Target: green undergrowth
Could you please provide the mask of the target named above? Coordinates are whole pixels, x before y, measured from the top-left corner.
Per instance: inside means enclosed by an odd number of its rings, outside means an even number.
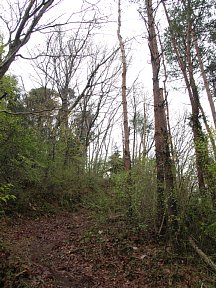
[[[178,218],[179,228],[176,238],[177,247],[170,247],[165,238],[158,238],[158,232],[156,224],[156,207],[157,203],[156,190],[154,179],[150,171],[144,175],[142,170],[138,169],[132,172],[132,178],[131,185],[128,190],[126,175],[120,172],[107,179],[107,184],[105,189],[100,185],[84,196],[84,205],[91,209],[94,221],[101,228],[94,228],[86,233],[83,237],[83,241],[100,243],[102,251],[109,250],[107,242],[114,241],[115,253],[121,257],[121,253],[126,253],[131,261],[129,266],[138,265],[133,262],[134,247],[148,245],[154,241],[154,245],[158,247],[156,254],[151,256],[153,261],[155,256],[155,263],[162,262],[162,267],[155,265],[155,268],[149,268],[148,273],[152,273],[153,279],[162,277],[164,267],[168,270],[167,283],[173,283],[165,287],[191,287],[197,288],[201,287],[210,288],[216,287],[216,275],[196,253],[190,245],[187,237],[192,236],[198,246],[212,261],[216,262],[216,213],[210,202],[195,194],[186,197],[184,205],[180,206]],[[129,273],[126,269],[123,273],[128,273],[130,279],[135,277],[136,273],[129,268]],[[186,281],[184,286],[180,286],[181,281]],[[116,268],[110,268],[115,275]],[[189,285],[191,277],[193,284]],[[107,263],[108,266],[112,264]]]
[[[4,242],[0,241],[0,287],[5,288],[26,288],[31,286],[28,286],[28,282],[30,278],[30,275],[27,267],[18,256],[17,259],[15,256],[11,255],[10,251],[4,243]]]
[[[95,219],[100,222],[114,222],[120,218],[122,220],[132,227],[141,227],[147,229],[154,230],[155,226],[156,212],[156,187],[152,173],[153,173],[154,166],[150,163],[147,168],[144,163],[142,167],[134,167],[131,173],[130,181],[128,181],[128,175],[123,171],[113,174],[108,178],[104,180],[105,185],[99,185],[93,189],[91,193],[86,194],[83,199],[84,204],[93,211]]]
[[[92,183],[92,190],[84,195],[83,200],[84,206],[91,209],[95,221],[101,224],[112,225],[112,223],[120,223],[121,226],[126,224],[131,231],[142,230],[154,237],[158,236],[158,228],[156,224],[157,218],[157,200],[155,180],[153,173],[154,171],[154,165],[151,163],[143,164],[133,167],[131,174],[131,182],[128,188],[127,176],[124,172],[120,172],[113,174],[108,178],[104,180],[104,185],[96,181]],[[177,249],[180,255],[188,252],[188,237],[190,236],[194,238],[197,244],[212,260],[216,262],[216,209],[211,205],[211,201],[205,197],[201,198],[197,192],[193,194],[185,196],[183,202],[179,203],[178,216],[178,220],[179,228],[176,234]],[[180,195],[182,191],[175,192]]]
[[[59,187],[59,189],[52,188],[44,189],[38,189],[34,187],[33,188],[29,188],[24,191],[22,190],[17,191],[14,193],[16,196],[16,200],[9,200],[1,205],[2,210],[2,214],[13,218],[15,214],[16,215],[32,217],[40,215],[54,214],[61,211],[68,211],[72,212],[78,210],[81,204],[80,194],[73,190],[63,191]]]

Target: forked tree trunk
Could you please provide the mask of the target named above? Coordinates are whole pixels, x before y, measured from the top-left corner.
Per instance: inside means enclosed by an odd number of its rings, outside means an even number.
[[[169,146],[169,136],[167,128],[167,120],[165,110],[165,103],[163,93],[163,89],[160,88],[159,83],[159,75],[161,58],[160,55],[157,42],[157,38],[155,26],[154,12],[152,2],[152,0],[145,0],[147,12],[148,41],[151,55],[151,59],[153,78],[153,88],[154,106],[155,128],[155,140],[156,154],[157,176],[158,205],[158,221],[160,224],[160,230],[164,229],[169,231],[173,231],[174,225],[174,220],[176,220],[177,210],[176,203],[174,199],[174,178],[172,168],[172,163],[170,155]],[[168,210],[167,212],[166,206],[168,206]]]
[[[122,100],[123,114],[124,144],[124,166],[126,171],[130,171],[131,167],[130,147],[129,146],[129,134],[128,117],[127,102],[126,81],[127,68],[126,57],[125,49],[123,41],[121,34],[121,1],[119,0],[118,3],[118,25],[117,34],[119,42],[121,54],[122,68]]]

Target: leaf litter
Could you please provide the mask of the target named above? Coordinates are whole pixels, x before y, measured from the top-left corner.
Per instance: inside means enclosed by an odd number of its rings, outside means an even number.
[[[61,288],[65,287],[76,288],[100,287],[105,288],[144,288],[169,287],[173,288],[196,287],[216,287],[211,272],[205,267],[193,264],[193,261],[175,256],[168,252],[161,244],[154,241],[143,231],[136,232],[127,228],[126,224],[117,222],[104,224],[95,223],[91,216],[91,212],[86,209],[71,213],[62,213],[50,216],[42,216],[36,219],[26,219],[22,218],[5,223],[1,222],[1,230],[0,243],[4,243],[6,250],[0,253],[0,262],[6,261],[9,263],[7,269],[3,266],[5,270],[1,275],[0,287],[10,288],[14,287],[51,288]]]

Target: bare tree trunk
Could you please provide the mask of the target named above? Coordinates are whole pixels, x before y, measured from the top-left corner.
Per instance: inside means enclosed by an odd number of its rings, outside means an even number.
[[[163,136],[162,132],[164,128],[162,125],[161,120],[163,119],[162,114],[162,110],[164,109],[163,104],[160,100],[161,96],[159,81],[160,57],[157,44],[153,12],[152,1],[150,0],[145,0],[146,7],[147,11],[148,21],[148,34],[149,34],[148,38],[149,46],[151,54],[151,59],[153,78],[153,87],[154,107],[155,129],[155,142],[156,156],[157,178],[157,193],[158,205],[157,203],[158,209],[158,220],[161,225],[161,219],[164,219],[165,211],[166,210],[165,205],[165,198],[164,175],[164,161],[163,156],[164,152],[163,141]],[[163,221],[163,226],[166,223]]]
[[[135,94],[136,93],[134,90],[133,95],[133,104],[134,110],[133,115],[134,113],[133,118],[133,137],[132,154],[132,165],[136,164],[135,163],[135,160],[137,156],[137,106]]]
[[[126,56],[125,49],[123,41],[121,34],[121,0],[118,0],[118,25],[117,34],[119,42],[121,52],[122,70],[122,96],[123,116],[124,137],[124,166],[126,171],[130,171],[131,167],[130,147],[129,146],[129,133],[128,116],[127,105],[126,84],[126,79],[127,69]]]
[[[161,54],[164,76],[164,78],[163,83],[165,99],[164,100],[166,104],[166,113],[167,125],[169,137],[170,150],[172,159],[172,163],[174,171],[176,176],[175,159],[175,154],[173,145],[171,129],[170,122],[170,118],[169,107],[167,97],[168,97],[168,93],[166,87],[166,83],[168,78],[166,66],[164,54],[162,52],[162,56]],[[162,44],[160,35],[159,35],[159,39],[161,51],[165,50],[164,49]],[[159,30],[158,33],[159,34]]]
[[[143,135],[142,139],[143,143],[143,152],[142,150],[143,159],[146,155],[147,149],[146,141],[147,142],[146,140],[147,136],[147,113],[146,111],[147,107],[146,109],[147,104],[146,103],[146,99],[144,98],[143,112],[144,116],[143,131]]]
[[[209,85],[205,71],[203,62],[200,53],[200,51],[197,40],[193,30],[192,34],[193,38],[193,43],[195,47],[199,64],[201,72],[201,73],[203,80],[207,95],[210,106],[213,119],[215,128],[216,128],[216,112],[214,103],[211,92],[209,86]]]
[[[169,231],[173,231],[174,226],[173,225],[172,219],[175,220],[173,216],[177,216],[177,210],[176,203],[173,196],[174,192],[174,179],[173,174],[170,154],[169,147],[169,137],[167,127],[165,108],[165,103],[163,95],[163,89],[160,88],[159,83],[159,79],[160,63],[161,59],[159,51],[157,42],[157,38],[155,26],[154,11],[153,9],[152,0],[145,0],[147,12],[148,42],[151,55],[151,59],[153,78],[153,89],[154,105],[155,127],[155,140],[156,154],[157,176],[158,205],[158,221],[160,224],[160,230],[169,228]],[[166,200],[167,198],[168,210],[168,216],[166,210]],[[167,225],[167,221],[171,222]]]

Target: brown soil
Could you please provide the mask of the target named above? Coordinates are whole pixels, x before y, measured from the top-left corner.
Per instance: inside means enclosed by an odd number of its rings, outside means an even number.
[[[1,237],[9,252],[0,254],[0,261],[7,260],[14,268],[10,270],[10,276],[6,273],[0,287],[10,288],[25,287],[49,288],[53,287],[58,288],[66,287],[77,288],[99,287],[104,288],[138,288],[177,287],[181,288],[188,287],[216,287],[207,283],[214,283],[211,275],[203,272],[186,258],[173,257],[169,250],[158,244],[148,240],[144,232],[128,230],[122,221],[100,225],[96,225],[87,210],[82,209],[74,213],[63,213],[48,217],[43,216],[36,219],[18,219],[9,223],[1,221]],[[202,270],[206,270],[203,266]]]

